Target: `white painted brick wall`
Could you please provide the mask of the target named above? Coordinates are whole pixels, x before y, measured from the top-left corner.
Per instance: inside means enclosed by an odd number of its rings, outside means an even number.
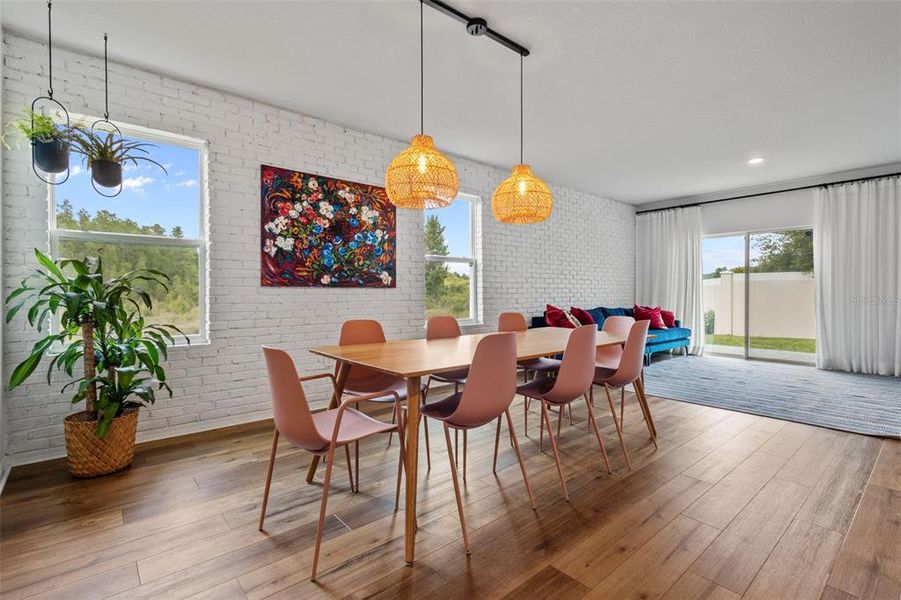
[[[209,140],[210,230],[210,344],[173,350],[168,365],[174,398],[161,397],[155,407],[141,413],[139,439],[150,439],[269,416],[269,397],[259,345],[274,344],[292,352],[301,371],[320,371],[332,366],[305,351],[311,346],[335,342],[341,322],[352,317],[379,318],[389,337],[415,337],[423,334],[423,249],[420,212],[398,210],[398,287],[391,290],[353,289],[263,289],[259,283],[259,165],[264,163],[379,185],[387,163],[406,144],[272,106],[117,64],[110,64],[110,109],[114,120]],[[627,205],[553,184],[555,211],[547,223],[531,226],[506,226],[493,221],[489,196],[508,171],[456,158],[462,190],[482,197],[481,273],[483,329],[493,327],[501,310],[519,310],[529,316],[540,313],[547,301],[563,306],[628,305],[634,299],[634,209]],[[31,173],[27,145],[3,155],[3,296],[19,282],[32,262],[32,247],[48,249],[48,190]],[[62,416],[73,410],[57,381],[48,387],[39,376],[5,396],[5,417],[9,456],[16,463],[63,454]],[[6,116],[16,114],[47,86],[44,46],[10,33],[3,34],[3,105]],[[73,113],[100,114],[103,106],[102,60],[55,48],[54,93]],[[19,317],[6,327],[3,345],[5,379],[37,337]]]

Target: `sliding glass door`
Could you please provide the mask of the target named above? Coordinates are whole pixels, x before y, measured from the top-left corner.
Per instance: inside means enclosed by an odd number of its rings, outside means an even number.
[[[792,229],[706,238],[703,242],[705,331],[707,352],[753,358],[814,363],[815,341],[814,287],[812,231],[808,229]]]

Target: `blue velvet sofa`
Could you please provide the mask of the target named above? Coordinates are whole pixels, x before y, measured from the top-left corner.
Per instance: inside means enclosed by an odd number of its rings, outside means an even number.
[[[683,353],[687,354],[687,350],[690,344],[691,329],[682,327],[679,319],[675,321],[676,326],[665,330],[652,329],[649,334],[655,336],[648,339],[645,349],[645,360],[649,363],[652,353],[670,350],[683,349]],[[629,307],[617,308],[598,307],[587,311],[594,319],[599,331],[603,326],[604,319],[609,316],[620,315],[634,317],[634,309]],[[544,315],[532,317],[531,328],[547,327]]]

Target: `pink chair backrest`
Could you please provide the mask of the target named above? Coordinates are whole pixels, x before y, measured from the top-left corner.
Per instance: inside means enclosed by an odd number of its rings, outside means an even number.
[[[597,334],[596,325],[590,324],[574,328],[570,334],[557,377],[553,387],[544,397],[553,402],[568,402],[588,393],[593,380],[595,369],[595,354]]]
[[[619,367],[607,383],[614,387],[620,387],[631,383],[640,377],[644,365],[643,362],[650,321],[645,319],[634,323],[629,332]]]
[[[329,440],[323,438],[315,427],[306,397],[299,379],[294,362],[286,352],[279,349],[263,346],[263,351],[268,373],[272,398],[273,414],[275,425],[280,434],[296,445],[310,451],[317,451],[328,445]]]
[[[459,403],[455,411],[448,419],[448,423],[465,427],[476,427],[492,421],[504,413],[514,399],[516,388],[516,336],[511,331],[489,335],[481,339],[476,349],[469,371],[469,375]]]
[[[631,317],[625,316],[610,316],[605,319],[602,330],[607,333],[618,336],[626,336],[629,332],[635,320]],[[598,347],[596,353],[596,361],[609,364],[619,364],[623,353],[623,348],[619,345],[606,346]]]
[[[527,330],[527,324],[525,318],[521,313],[515,312],[504,312],[499,315],[498,326],[498,332],[519,332]]]
[[[342,325],[339,340],[339,345],[351,345],[373,343],[384,343],[386,339],[382,326],[377,320],[346,320]],[[361,366],[353,366],[349,372],[345,384],[345,388],[351,391],[365,393],[380,391],[390,387],[396,382],[398,378]]]
[[[426,340],[452,338],[461,336],[461,330],[458,321],[453,316],[435,316],[429,318],[427,322],[426,335]]]

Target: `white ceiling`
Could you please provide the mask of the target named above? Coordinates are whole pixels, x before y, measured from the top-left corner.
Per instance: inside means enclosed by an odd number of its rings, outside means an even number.
[[[901,2],[621,2],[452,0],[453,4],[533,50],[526,60],[526,159],[543,178],[628,202],[640,203],[901,161]],[[292,109],[349,126],[405,140],[418,131],[418,4],[413,0],[357,1],[101,1],[59,0],[54,5],[55,43],[96,54],[102,51],[101,33],[109,31],[111,59]],[[518,159],[518,55],[484,38],[470,38],[461,24],[426,8],[426,128],[443,150],[507,168]],[[44,2],[3,0],[2,26],[40,40],[46,35]],[[746,159],[759,154],[767,158],[761,166],[748,166]]]

